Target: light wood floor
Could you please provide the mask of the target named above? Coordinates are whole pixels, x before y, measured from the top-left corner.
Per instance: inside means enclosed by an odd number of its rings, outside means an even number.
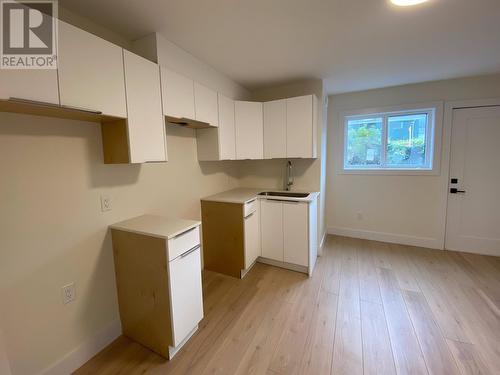
[[[197,333],[171,363],[126,338],[121,337],[77,371],[76,374],[288,374],[500,374],[500,258],[439,251],[329,236],[323,256],[319,260],[313,277],[309,279],[301,274],[259,264],[241,281],[210,272],[204,274],[204,294],[205,316]]]

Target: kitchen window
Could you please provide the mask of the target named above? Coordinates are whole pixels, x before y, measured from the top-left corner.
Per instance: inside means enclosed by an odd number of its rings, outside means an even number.
[[[344,124],[344,153],[343,168],[344,172],[369,171],[433,171],[434,165],[434,143],[436,108],[417,108],[415,109],[405,109],[394,111],[363,114],[353,114],[343,116]]]

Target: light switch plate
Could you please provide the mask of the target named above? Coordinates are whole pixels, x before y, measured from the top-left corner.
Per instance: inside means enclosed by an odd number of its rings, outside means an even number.
[[[102,195],[101,196],[101,210],[102,212],[111,211],[112,208],[111,203],[111,199],[108,195],[104,194]]]

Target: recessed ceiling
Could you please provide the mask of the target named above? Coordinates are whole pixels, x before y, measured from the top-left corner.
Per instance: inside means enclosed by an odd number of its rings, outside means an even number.
[[[155,0],[148,1],[128,0],[60,0],[61,5],[133,40],[155,31],[234,80],[250,89],[259,88],[306,78],[324,78],[328,93],[346,92],[433,80],[500,72],[500,0],[430,0],[426,3],[410,7],[396,7],[387,0]]]

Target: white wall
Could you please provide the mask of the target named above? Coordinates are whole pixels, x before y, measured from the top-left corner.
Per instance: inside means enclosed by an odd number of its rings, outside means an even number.
[[[155,213],[171,217],[200,219],[199,198],[237,186],[236,166],[229,162],[207,163],[197,161],[195,131],[171,125],[167,127],[169,162],[140,165],[103,165],[100,127],[92,123],[5,113],[0,113],[0,298],[3,311],[3,332],[7,355],[14,375],[36,374],[49,369],[53,373],[67,373],[120,333],[111,243],[107,228],[109,224],[144,213]],[[206,82],[216,89],[236,95],[248,95],[246,90],[193,58],[193,64],[185,64],[189,58],[185,52],[170,45],[172,65],[178,55],[185,74],[195,77],[203,75]],[[61,303],[61,287],[71,282],[76,282],[76,301],[67,305]],[[100,212],[100,194],[107,194],[111,197],[113,210],[105,213]],[[106,36],[102,29],[95,29],[90,21],[86,27],[98,35]]]
[[[494,75],[416,84],[330,96],[328,112],[327,206],[327,224],[329,233],[440,248],[443,246],[446,197],[443,193],[443,186],[448,183],[445,172],[449,166],[442,164],[440,176],[393,176],[371,175],[348,175],[339,173],[342,157],[342,126],[339,120],[339,112],[347,110],[357,110],[438,101],[448,101],[500,97],[500,75]],[[358,212],[362,214],[362,221],[357,218]]]

